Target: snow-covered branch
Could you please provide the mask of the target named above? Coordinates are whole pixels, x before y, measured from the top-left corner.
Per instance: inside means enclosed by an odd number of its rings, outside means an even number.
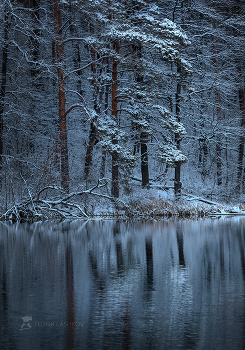
[[[58,218],[87,218],[90,216],[86,213],[86,209],[81,209],[85,204],[81,198],[87,195],[95,196],[110,200],[117,205],[121,205],[125,209],[127,209],[127,205],[122,200],[98,191],[108,185],[109,179],[105,178],[101,178],[92,188],[86,190],[74,192],[65,195],[62,189],[56,186],[47,186],[38,191],[38,192],[34,197],[28,188],[29,199],[25,199],[22,201],[11,206],[0,218],[1,219],[14,219],[18,220],[23,219],[36,219],[49,218],[54,216]],[[49,199],[43,199],[42,197],[45,192]]]

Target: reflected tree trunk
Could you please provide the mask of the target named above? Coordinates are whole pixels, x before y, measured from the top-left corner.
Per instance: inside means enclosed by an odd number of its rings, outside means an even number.
[[[185,261],[184,251],[183,234],[182,230],[177,228],[176,232],[177,242],[179,258],[179,265],[183,267],[185,267],[186,266]]]
[[[147,289],[148,291],[152,291],[154,289],[153,287],[154,277],[153,272],[154,274],[153,267],[153,252],[152,237],[148,238],[147,238],[145,242],[146,260],[146,275]]]
[[[117,265],[117,271],[119,275],[122,272],[124,265],[122,249],[122,245],[120,241],[119,243],[117,240],[116,245],[116,249]]]
[[[67,344],[67,349],[74,349],[75,323],[75,309],[74,294],[74,290],[73,269],[73,255],[71,245],[71,243],[69,243],[66,249],[66,275],[67,297],[67,321],[68,325],[67,329],[68,333]]]
[[[123,328],[122,332],[123,334],[122,349],[125,350],[129,350],[130,348],[130,330],[129,313],[129,308],[128,301],[125,306],[125,310],[123,318]]]
[[[95,257],[94,256],[92,251],[89,251],[89,260],[91,268],[92,275],[94,279],[94,281],[98,287],[99,292],[100,291],[103,291],[105,288],[105,281],[100,276],[97,262]]]
[[[0,308],[1,332],[1,336],[3,339],[7,339],[8,335],[8,325],[9,321],[8,312],[9,307],[8,302],[8,296],[7,283],[6,264],[4,259],[1,273],[0,282],[1,301]],[[2,252],[2,256],[4,256],[4,252],[2,248],[1,250]],[[8,346],[7,342],[6,341],[6,350]]]
[[[124,261],[122,247],[122,243],[119,241],[117,236],[120,234],[120,226],[119,221],[116,221],[116,222],[113,228],[113,234],[115,241],[116,256],[117,266],[117,272],[119,276],[123,271],[124,267]]]

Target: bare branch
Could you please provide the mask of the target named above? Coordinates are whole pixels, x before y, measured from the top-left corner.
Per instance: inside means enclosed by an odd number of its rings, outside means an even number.
[[[85,41],[85,39],[83,38],[69,38],[64,40],[63,39],[62,44],[64,44],[71,41]]]
[[[81,68],[74,70],[70,72],[65,76],[64,75],[64,79],[68,78],[71,74],[76,73],[82,71],[92,65],[106,58],[110,58],[107,56],[104,56],[100,57],[100,58],[96,60],[91,62],[85,66]]]

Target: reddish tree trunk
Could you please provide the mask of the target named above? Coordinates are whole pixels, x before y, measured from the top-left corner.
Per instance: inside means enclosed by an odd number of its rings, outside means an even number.
[[[60,140],[61,164],[61,185],[65,192],[69,192],[69,167],[68,158],[67,135],[66,123],[65,104],[65,84],[63,76],[62,63],[63,56],[62,33],[62,17],[60,8],[58,0],[54,0],[54,13],[55,31],[56,39],[55,43],[57,68],[58,78],[59,100],[59,118],[60,134],[59,132]]]

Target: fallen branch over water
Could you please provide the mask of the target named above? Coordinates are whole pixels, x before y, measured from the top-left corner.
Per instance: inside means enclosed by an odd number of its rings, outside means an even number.
[[[127,205],[121,200],[103,193],[98,192],[98,190],[107,186],[109,179],[102,178],[98,180],[97,184],[91,188],[86,190],[65,194],[61,188],[54,186],[47,186],[43,188],[34,196],[29,195],[30,199],[26,199],[17,204],[16,203],[3,214],[0,218],[1,220],[12,219],[18,220],[23,219],[47,219],[51,217],[64,218],[62,219],[71,218],[90,218],[86,211],[86,207],[82,208],[83,202],[77,198],[87,195],[97,196],[112,201],[117,206],[121,205],[127,211]],[[55,192],[50,199],[41,199],[42,195],[50,191]],[[57,199],[53,199],[56,195]]]

